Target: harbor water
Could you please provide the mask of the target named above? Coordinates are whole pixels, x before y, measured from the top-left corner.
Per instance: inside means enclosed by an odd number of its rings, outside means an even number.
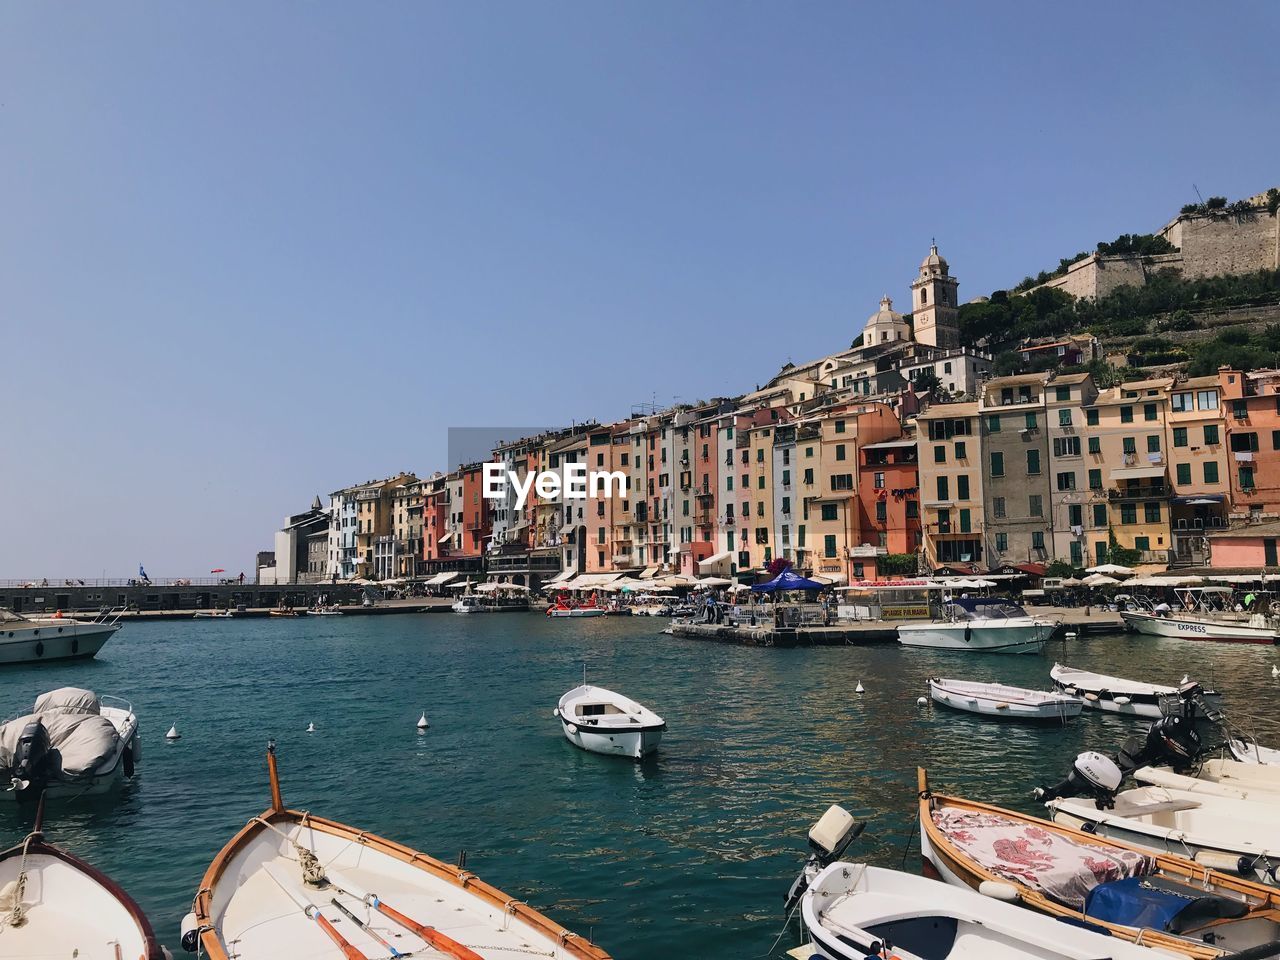
[[[0,675],[0,707],[10,716],[28,712],[37,694],[67,684],[132,700],[145,738],[138,778],[118,797],[50,806],[46,834],[112,875],[142,903],[163,942],[178,954],[178,925],[210,860],[235,831],[269,804],[263,748],[276,739],[286,803],[387,836],[451,862],[465,849],[469,870],[599,944],[618,959],[774,957],[797,941],[793,931],[769,954],[783,921],[783,896],[804,859],[806,830],[832,801],[872,823],[851,854],[884,865],[919,869],[914,827],[917,765],[928,766],[935,789],[1034,811],[1028,792],[1038,783],[1057,781],[1082,749],[1115,750],[1141,723],[1091,712],[1065,727],[1018,726],[916,705],[932,675],[1045,687],[1055,658],[1089,670],[1173,684],[1187,673],[1224,691],[1229,712],[1276,717],[1280,683],[1270,675],[1276,649],[1116,635],[1052,643],[1042,656],[974,656],[881,646],[799,649],[747,648],[664,636],[657,618],[547,619],[536,614],[432,615],[175,622],[127,625],[94,661],[6,668]],[[657,756],[641,763],[584,753],[565,742],[551,713],[561,693],[581,682],[584,663],[590,680],[626,693],[665,716],[669,728]],[[8,800],[0,813],[5,845],[21,841],[35,811]],[[414,725],[425,710],[431,728],[420,736]],[[163,738],[172,723],[183,737],[172,744]]]

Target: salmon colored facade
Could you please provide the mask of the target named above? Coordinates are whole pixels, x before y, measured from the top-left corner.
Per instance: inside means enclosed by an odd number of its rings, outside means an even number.
[[[918,484],[918,456],[916,440],[899,438],[865,445],[860,450],[858,489],[861,528],[864,532],[864,539],[892,554],[915,554],[920,550],[923,538],[920,516],[920,494]],[[851,575],[854,579],[871,579],[881,576],[877,557],[854,557]],[[862,571],[858,571],[859,559],[862,563]]]
[[[1280,513],[1280,370],[1257,371],[1251,374],[1223,368],[1218,375],[1223,396],[1233,513],[1244,516]]]

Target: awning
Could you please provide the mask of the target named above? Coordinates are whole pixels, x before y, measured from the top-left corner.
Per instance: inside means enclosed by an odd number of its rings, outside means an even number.
[[[845,575],[841,573],[832,573],[828,574],[815,574],[809,578],[817,582],[824,582],[830,584],[844,583],[846,579]]]
[[[1110,471],[1110,477],[1111,481],[1134,479],[1142,479],[1164,477],[1166,473],[1165,467],[1161,466],[1151,467],[1123,468]]]
[[[1174,504],[1183,505],[1211,505],[1223,502],[1225,498],[1225,494],[1196,494],[1187,496],[1176,496],[1171,499]]]
[[[453,532],[451,531],[442,537],[437,541],[439,545],[444,545],[448,543],[453,537]]]
[[[429,586],[441,585],[454,579],[458,576],[458,572],[442,572],[425,581],[424,585]]]
[[[545,582],[543,586],[561,583],[567,580],[574,575],[574,571],[570,570],[563,570]]]
[[[639,579],[652,579],[659,569],[657,565],[646,567],[639,576]]]
[[[701,571],[710,569],[729,560],[732,556],[732,551],[725,551],[706,557],[698,562],[698,569]]]

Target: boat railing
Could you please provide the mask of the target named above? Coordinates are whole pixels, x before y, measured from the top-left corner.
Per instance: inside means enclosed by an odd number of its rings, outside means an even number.
[[[134,714],[132,703],[124,698],[113,695],[108,695],[99,694],[98,699],[101,707],[107,707],[121,710],[127,714],[132,715]]]
[[[121,605],[108,608],[102,608],[92,622],[110,625],[115,625],[128,610],[128,605]]]

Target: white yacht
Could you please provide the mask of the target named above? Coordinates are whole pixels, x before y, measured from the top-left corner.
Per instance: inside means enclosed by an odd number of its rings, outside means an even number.
[[[973,598],[961,597],[944,602],[938,615],[932,623],[905,623],[898,627],[898,641],[905,646],[1004,654],[1039,653],[1058,626],[1058,622],[1049,618],[1031,616],[1020,606],[1008,600],[997,598]]]
[[[28,617],[0,608],[0,664],[13,664],[93,657],[120,628],[119,619],[124,610],[111,611],[91,620],[84,620],[55,614],[50,616]]]
[[[1179,607],[1171,610],[1167,604],[1153,606],[1148,600],[1138,608],[1122,610],[1120,614],[1129,630],[1148,635],[1210,641],[1265,644],[1280,644],[1280,617],[1260,610],[1236,612],[1230,605],[1235,592],[1229,587],[1214,586],[1184,586],[1174,590]]]
[[[573,744],[591,752],[625,756],[638,760],[656,751],[666,727],[665,721],[653,711],[614,691],[584,683],[563,695],[552,714],[560,720],[564,736]]]

